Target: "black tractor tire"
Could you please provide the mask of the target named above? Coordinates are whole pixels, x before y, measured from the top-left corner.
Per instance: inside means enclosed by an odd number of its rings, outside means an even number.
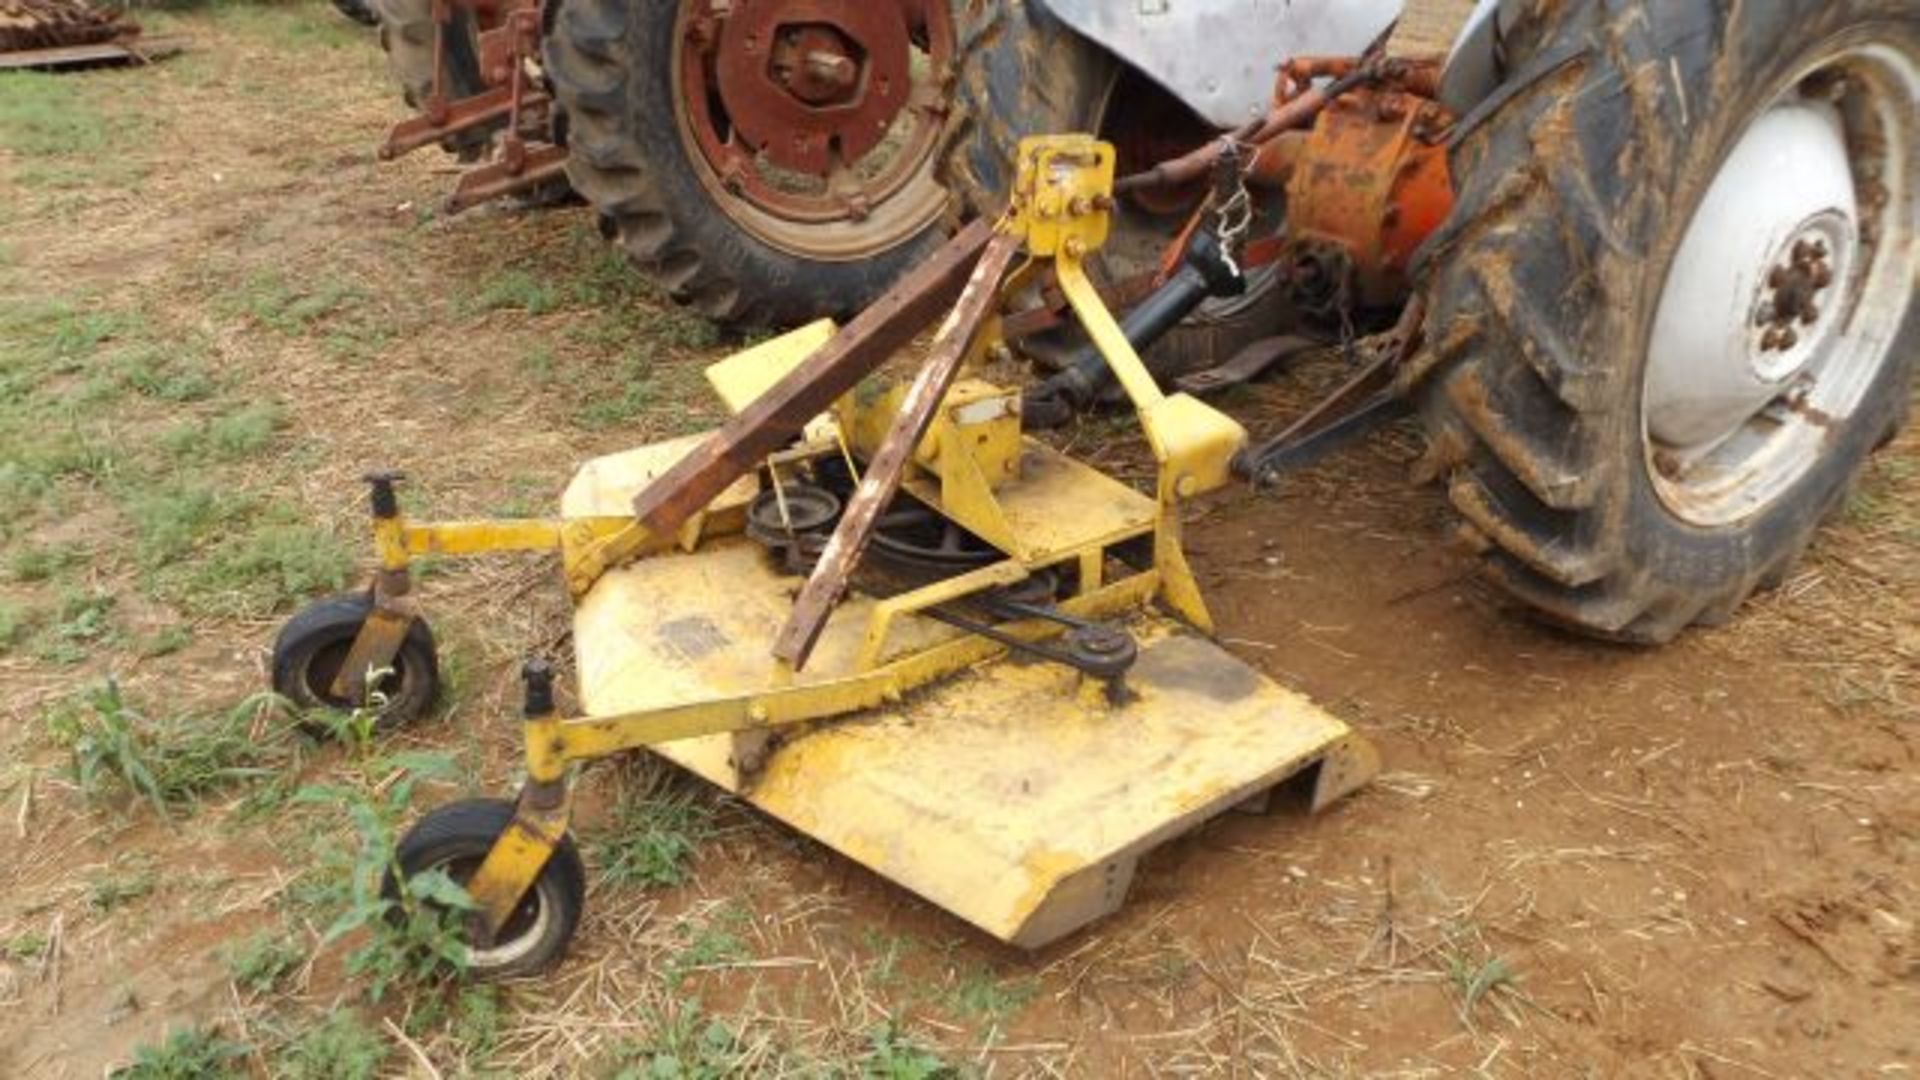
[[[596,208],[620,249],[675,299],[715,322],[745,328],[791,326],[823,316],[847,316],[860,310],[941,244],[945,235],[938,215],[886,248],[859,257],[837,258],[809,250],[803,234],[830,241],[852,226],[844,222],[807,226],[789,247],[777,247],[735,220],[700,176],[690,155],[698,153],[682,130],[675,93],[676,23],[686,1],[567,0],[545,42],[545,68],[570,124],[568,174],[576,190]]]
[[[272,650],[271,679],[273,690],[303,711],[322,710],[348,711],[361,704],[335,696],[330,687],[373,605],[369,594],[362,592],[336,595],[313,602],[295,614],[278,633]],[[440,685],[436,643],[426,620],[415,618],[411,624],[393,663],[393,674],[381,687],[388,699],[376,719],[376,729],[386,730],[424,717],[437,699]]]
[[[392,76],[399,85],[407,106],[422,109],[431,97],[435,75],[435,38],[439,29],[433,19],[431,0],[368,0],[377,14],[380,41]],[[444,73],[443,91],[450,100],[475,95],[488,89],[479,65],[477,29],[469,9],[455,5],[448,28],[447,41],[441,56]],[[442,143],[445,149],[463,160],[476,160],[483,155],[500,124],[466,130]]]
[[[368,0],[332,0],[334,7],[343,15],[355,22],[365,26],[376,27],[380,24],[380,19]]]
[[[524,977],[546,971],[563,957],[584,909],[586,882],[582,861],[570,835],[563,836],[491,948],[470,948],[467,975],[484,980]],[[499,799],[469,799],[441,806],[424,815],[402,838],[394,854],[401,874],[407,880],[434,869],[443,869],[455,883],[465,886],[495,842],[513,820],[515,804]],[[393,901],[401,896],[401,882],[390,872],[383,882],[382,895]],[[404,915],[396,910],[390,913],[397,919]]]
[[[1799,0],[1731,5],[1715,0],[1582,0],[1545,7],[1508,37],[1510,72],[1499,91],[1460,122],[1451,153],[1457,207],[1421,254],[1427,280],[1426,353],[1412,374],[1429,434],[1428,472],[1441,476],[1494,581],[1550,621],[1599,637],[1638,643],[1662,643],[1692,624],[1724,622],[1758,585],[1780,580],[1906,408],[1920,346],[1920,306],[1910,307],[1861,406],[1831,429],[1825,451],[1774,499],[1732,524],[1704,526],[1675,515],[1656,489],[1645,441],[1642,398],[1651,328],[1671,260],[1708,185],[1751,118],[1823,48],[1846,38],[1894,34],[1912,45],[1920,31],[1912,0]]]
[[[956,198],[955,217],[998,214],[1004,208],[1015,177],[1018,142],[1025,136],[1084,132],[1102,135],[1108,105],[1127,72],[1125,64],[1054,16],[1038,0],[983,0],[955,5],[958,80],[942,142],[942,179]],[[1147,352],[1157,369],[1176,374],[1224,361],[1249,342],[1281,332],[1290,312],[1280,289],[1267,288],[1256,298],[1196,312]],[[1171,240],[1185,220],[1129,220],[1129,205],[1122,200],[1109,249],[1128,228],[1154,231]],[[1111,280],[1127,276],[1110,258],[1092,259],[1096,272]],[[1045,342],[1047,354],[1063,351],[1059,342]]]

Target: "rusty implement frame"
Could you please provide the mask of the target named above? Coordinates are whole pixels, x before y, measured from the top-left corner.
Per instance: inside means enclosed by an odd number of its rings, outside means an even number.
[[[486,160],[467,169],[443,204],[447,213],[457,213],[493,199],[530,190],[563,177],[568,151],[547,139],[553,103],[544,90],[530,81],[529,68],[539,60],[541,31],[540,6],[530,0],[510,0],[504,5],[468,0],[433,0],[432,15],[435,26],[433,83],[418,115],[393,126],[377,153],[381,160],[393,160],[423,147],[442,144],[463,133],[500,127],[501,131]],[[456,8],[466,8],[476,20],[483,10],[498,13],[499,22],[478,35],[479,67],[488,88],[467,97],[450,99],[445,81],[444,51]]]
[[[930,258],[898,282],[822,347],[708,438],[695,453],[639,493],[632,504],[637,522],[652,533],[670,533],[738,478],[757,468],[761,460],[800,433],[804,425],[915,337],[935,316],[958,299],[973,269],[994,235],[993,223],[983,219],[971,223]]]

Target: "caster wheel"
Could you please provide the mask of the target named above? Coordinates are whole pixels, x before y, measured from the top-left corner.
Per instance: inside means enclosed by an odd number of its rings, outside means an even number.
[[[272,660],[272,688],[303,710],[324,709],[348,711],[360,704],[333,693],[331,686],[373,604],[369,594],[359,593],[333,596],[308,605],[285,624],[275,641]],[[377,728],[386,729],[415,720],[426,713],[438,696],[439,676],[434,638],[425,620],[415,618],[392,665],[394,671],[379,685],[387,700],[377,718]]]
[[[504,979],[539,973],[559,961],[576,929],[584,906],[585,880],[584,868],[570,835],[558,844],[533,885],[490,947],[469,947],[468,974],[479,979]],[[514,805],[506,800],[476,799],[453,803],[428,812],[401,840],[396,854],[397,864],[407,878],[438,868],[455,883],[465,886],[514,816]],[[400,883],[390,873],[383,884],[383,895],[392,900],[400,895]]]

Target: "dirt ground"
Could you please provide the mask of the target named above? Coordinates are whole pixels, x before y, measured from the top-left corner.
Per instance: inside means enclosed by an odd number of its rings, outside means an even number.
[[[1378,742],[1386,768],[1375,784],[1323,815],[1231,815],[1152,855],[1121,914],[1036,955],[1018,953],[701,786],[641,761],[590,770],[580,828],[593,884],[582,932],[556,974],[487,992],[410,988],[369,1001],[367,975],[346,970],[358,936],[328,941],[324,890],[354,834],[340,806],[282,797],[298,784],[394,791],[393,753],[435,751],[458,763],[460,778],[420,789],[416,807],[513,782],[517,660],[535,650],[565,658],[566,610],[550,566],[535,559],[435,565],[423,587],[451,668],[449,701],[432,720],[365,749],[303,746],[271,776],[238,777],[168,811],[73,774],[74,728],[108,678],[149,724],[225,714],[264,685],[266,647],[290,610],[363,566],[361,472],[400,467],[420,514],[540,513],[583,458],[712,422],[698,371],[728,345],[625,274],[580,209],[436,214],[449,165],[431,152],[380,165],[371,148],[398,114],[372,38],[318,2],[210,7],[144,16],[151,29],[190,33],[191,52],[148,69],[0,78],[0,808],[0,1076],[96,1076],[177,1031],[217,1033],[234,1066],[275,1075],[575,1075],[936,1074],[934,1064],[981,1075],[1906,1076],[1920,1065],[1920,438],[1885,451],[1793,577],[1733,621],[1653,652],[1607,647],[1542,629],[1475,580],[1438,494],[1406,483],[1418,435],[1394,429],[1265,497],[1233,491],[1198,508],[1189,540],[1230,649],[1278,680],[1306,691]],[[675,810],[694,851],[680,884],[639,888],[597,874],[594,852],[618,849],[620,808],[649,793]],[[1307,391],[1262,387],[1234,405],[1254,425],[1278,423]],[[1118,424],[1076,433],[1076,450],[1129,461]],[[235,952],[249,939],[291,943],[269,978]]]

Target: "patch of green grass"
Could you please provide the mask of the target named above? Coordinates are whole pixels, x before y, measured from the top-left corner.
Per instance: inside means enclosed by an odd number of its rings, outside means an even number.
[[[330,358],[351,362],[362,361],[373,357],[395,337],[394,330],[382,319],[367,318],[330,328],[323,339],[323,347]]]
[[[144,321],[134,312],[106,309],[75,310],[70,308],[57,308],[43,346],[52,358],[69,361],[91,356],[106,342],[138,336],[144,331]]]
[[[94,484],[109,481],[118,474],[125,451],[106,434],[73,425],[35,431],[21,439],[7,439],[7,433],[0,430],[0,511],[15,517],[31,517],[62,480]]]
[[[366,295],[355,287],[337,280],[295,283],[278,274],[257,274],[245,280],[224,305],[227,312],[245,316],[257,324],[288,336],[304,336],[345,316],[366,299]]]
[[[899,968],[900,959],[913,947],[911,942],[906,936],[882,933],[868,927],[862,934],[862,941],[865,951],[875,957],[868,971],[868,979],[882,988],[893,988],[902,981],[903,975]]]
[[[604,242],[595,229],[578,232],[574,237],[572,265],[576,267],[569,283],[569,290],[578,305],[599,308],[620,308],[637,302],[661,299],[659,288],[630,265],[624,253]]]
[[[219,387],[209,363],[198,349],[140,344],[117,353],[114,360],[120,378],[125,385],[140,395],[170,404],[188,403],[208,399]]]
[[[91,882],[88,888],[88,901],[91,908],[99,913],[107,914],[152,894],[157,884],[157,875],[150,862],[134,860],[121,864]]]
[[[51,663],[74,664],[85,660],[94,647],[111,644],[115,636],[111,615],[117,599],[110,593],[94,591],[68,590],[62,596],[55,621],[41,629],[36,637],[34,650],[36,657]]]
[[[283,931],[263,929],[239,942],[231,944],[222,950],[221,957],[230,978],[235,985],[253,994],[264,994],[277,989],[284,980],[300,968],[305,959],[305,952],[298,942]]]
[[[298,5],[218,2],[204,4],[215,13],[222,28],[256,38],[278,50],[290,48],[364,53],[367,48],[367,32],[365,28],[338,16],[330,10],[319,12],[332,17],[314,18],[315,12]]]
[[[143,1045],[137,1048],[132,1063],[109,1074],[116,1080],[222,1080],[229,1077],[245,1077],[244,1059],[252,1051],[249,1046],[227,1038],[211,1025],[172,1030],[161,1043]]]
[[[456,995],[450,1029],[457,1042],[465,1049],[469,1065],[490,1059],[497,1050],[505,1018],[505,1010],[497,987],[488,985],[463,986]]]
[[[276,403],[256,402],[243,405],[208,422],[184,422],[163,435],[163,444],[175,457],[226,462],[245,459],[263,450],[286,423],[286,411]]]
[[[175,624],[160,629],[140,639],[135,645],[135,651],[142,659],[154,659],[174,654],[192,643],[193,637],[191,629],[187,625]]]
[[[553,349],[549,346],[542,345],[531,350],[520,359],[520,369],[534,385],[544,387],[552,384],[555,378],[556,361]]]
[[[270,775],[282,738],[255,739],[253,729],[263,710],[280,713],[279,700],[260,694],[219,715],[186,714],[158,723],[139,713],[124,697],[117,683],[111,679],[55,706],[46,720],[51,740],[70,754],[69,773],[83,794],[94,801],[122,794],[147,801],[165,818],[176,808],[190,807],[204,796],[244,780]],[[284,716],[272,715],[273,725],[284,729]]]
[[[196,533],[192,556],[158,568],[149,581],[153,594],[197,614],[228,615],[256,615],[282,609],[302,598],[343,588],[354,566],[351,548],[328,530],[302,521],[296,511],[284,506],[248,504],[246,513],[216,514],[213,521],[222,527],[215,531],[208,525]]]
[[[335,1008],[320,1022],[302,1032],[272,1056],[271,1074],[279,1080],[371,1080],[379,1074],[390,1053],[390,1044],[357,1010]]]
[[[24,547],[14,552],[9,560],[9,573],[13,580],[21,582],[37,582],[51,580],[65,571],[87,561],[88,553],[73,545],[38,546]]]
[[[858,1075],[876,1080],[947,1080],[961,1076],[958,1069],[944,1060],[935,1052],[919,1044],[894,1021],[890,1020],[869,1033],[867,1050],[858,1063]]]
[[[123,182],[140,171],[125,155],[114,152],[121,139],[133,133],[138,122],[130,115],[108,116],[95,104],[82,81],[63,75],[23,72],[0,73],[0,146],[12,151],[21,161],[15,171],[16,180],[29,187],[70,187]]]
[[[1032,1001],[1038,991],[1037,983],[1031,979],[1000,979],[987,969],[977,968],[960,974],[938,995],[937,1004],[954,1016],[984,1025],[996,1025],[1016,1014]]]
[[[250,509],[245,501],[211,484],[177,480],[138,489],[126,507],[135,528],[135,554],[143,567],[153,570],[179,562],[211,539],[217,530],[242,520]]]
[[[576,425],[589,431],[604,431],[630,422],[647,412],[656,402],[656,393],[652,379],[644,374],[623,379],[616,392],[598,391],[574,413],[573,420]]]
[[[1448,977],[1459,998],[1458,1009],[1463,1023],[1471,1029],[1475,1010],[1482,1000],[1493,990],[1513,984],[1514,978],[1513,972],[1499,956],[1490,956],[1476,963],[1455,956],[1448,959]]]
[[[193,579],[193,591],[201,608],[212,611],[240,613],[278,610],[303,597],[343,589],[355,563],[349,547],[324,528],[283,520],[266,522],[217,546]]]
[[[656,313],[646,324],[646,336],[650,341],[668,348],[685,351],[696,351],[714,348],[722,341],[721,331],[717,325],[687,309],[673,307]]]
[[[1457,996],[1456,1009],[1463,1025],[1470,1031],[1475,1030],[1475,1012],[1483,1002],[1495,1001],[1496,991],[1519,995],[1516,974],[1504,960],[1492,951],[1477,927],[1468,924],[1451,926],[1446,930],[1440,958],[1444,962],[1448,979]]]
[[[699,846],[712,832],[712,808],[690,790],[672,789],[622,801],[616,808],[611,823],[589,846],[589,864],[598,868],[601,882],[609,886],[672,887],[686,883],[690,863]]]
[[[50,940],[46,935],[35,932],[27,932],[8,938],[0,949],[0,954],[10,961],[21,962],[38,959],[44,956],[50,944]]]
[[[652,1031],[648,1038],[624,1041],[613,1049],[606,1074],[609,1080],[718,1080],[743,1074],[748,1048],[739,1034],[722,1019],[705,1017],[698,1002],[690,999],[679,1002],[671,1013],[652,1016]]]
[[[11,601],[0,600],[0,655],[9,652],[24,640],[35,621],[33,611],[25,606]]]
[[[354,566],[354,557],[348,546],[329,531],[309,523],[290,505],[265,503],[201,480],[173,480],[132,490],[125,509],[134,523],[135,553],[150,594],[199,614],[244,615],[276,611],[305,596],[342,589]],[[238,450],[269,432],[278,414],[244,409],[173,445],[189,444],[221,455],[246,456]]]
[[[667,962],[665,974],[668,984],[676,988],[684,984],[688,976],[702,969],[723,965],[750,957],[751,953],[743,934],[749,917],[744,909],[734,904],[728,904],[707,921],[682,928],[685,945]]]
[[[632,317],[625,312],[597,308],[592,317],[570,325],[564,333],[567,341],[598,354],[623,353],[633,347],[640,335]]]
[[[476,314],[500,310],[518,310],[537,317],[558,309],[561,303],[561,292],[551,283],[521,269],[509,269],[487,280],[465,303],[466,310]]]

